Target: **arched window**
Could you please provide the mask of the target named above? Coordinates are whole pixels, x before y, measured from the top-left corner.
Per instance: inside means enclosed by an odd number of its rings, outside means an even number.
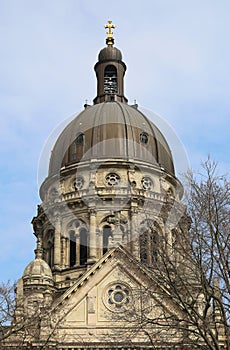
[[[148,133],[147,133],[143,131],[143,132],[140,133],[140,142],[143,144],[147,144],[148,143],[148,139],[149,139]]]
[[[140,235],[140,258],[141,262],[146,263],[148,263],[148,232],[147,230],[143,230]]]
[[[158,259],[159,241],[158,234],[154,227],[151,226],[144,228],[141,230],[140,241],[140,256],[141,262],[146,263],[151,265],[152,264],[156,263]]]
[[[118,93],[117,73],[117,71],[116,67],[112,65],[107,65],[104,72],[104,93],[113,94]]]
[[[84,228],[83,227],[80,231],[80,265],[82,265],[86,264],[87,260],[88,250],[88,237],[87,230]]]
[[[103,256],[108,250],[109,237],[113,236],[112,235],[111,227],[109,225],[105,225],[103,228]]]
[[[70,222],[67,226],[68,234],[69,232],[68,250],[67,254],[64,256],[68,256],[68,265],[69,267],[73,267],[81,265],[85,265],[87,263],[88,253],[88,230],[86,224],[82,221],[77,219]]]
[[[84,145],[84,134],[82,133],[80,133],[76,138],[72,145],[72,147],[70,147],[71,151],[70,157],[70,161],[74,161],[78,162],[81,161],[83,155]]]
[[[46,260],[49,266],[52,268],[54,261],[54,231],[53,229],[49,229],[46,235],[45,249],[46,253]]]
[[[151,230],[150,233],[150,241],[151,257],[151,262],[152,264],[156,262],[157,262],[158,256],[158,248],[159,250],[158,243],[158,234],[156,230]]]
[[[74,266],[76,263],[76,238],[75,233],[74,231],[70,231],[69,233],[70,241],[70,247],[69,245],[70,252],[69,256],[70,258],[70,267]]]

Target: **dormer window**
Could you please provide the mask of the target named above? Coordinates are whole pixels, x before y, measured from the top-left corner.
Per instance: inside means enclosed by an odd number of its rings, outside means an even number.
[[[77,161],[77,162],[81,161],[82,155],[83,157],[84,140],[84,135],[85,134],[81,133],[79,134],[78,134],[74,142],[73,143],[72,148],[72,152],[71,161]]]
[[[77,145],[82,144],[83,144],[84,140],[84,134],[82,133],[80,133],[77,137],[75,141],[75,142]]]
[[[117,71],[116,67],[112,65],[108,65],[105,69],[104,74],[104,93],[109,94],[113,94],[118,93],[117,73]]]
[[[140,142],[143,144],[147,144],[148,142],[148,133],[144,132],[143,131],[140,135]]]

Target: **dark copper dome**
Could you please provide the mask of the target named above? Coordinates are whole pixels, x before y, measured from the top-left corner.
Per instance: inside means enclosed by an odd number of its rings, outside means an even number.
[[[61,168],[71,166],[80,162],[91,161],[92,159],[103,160],[107,159],[112,160],[137,161],[155,165],[159,165],[165,169],[169,173],[174,174],[174,168],[172,156],[170,149],[164,137],[157,127],[142,113],[136,108],[125,103],[115,102],[104,102],[87,108],[74,119],[63,131],[57,140],[52,152],[50,162],[49,175],[58,174]]]
[[[104,48],[99,52],[98,59],[100,62],[110,60],[122,61],[122,55],[120,50],[115,47],[111,46],[109,46]]]

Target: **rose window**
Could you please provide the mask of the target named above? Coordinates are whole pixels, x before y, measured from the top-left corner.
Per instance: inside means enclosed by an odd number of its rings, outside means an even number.
[[[78,190],[82,188],[84,184],[84,180],[83,177],[79,176],[77,176],[76,179],[75,183],[74,181],[74,186],[75,190]]]
[[[118,183],[120,182],[120,176],[118,174],[114,173],[111,173],[107,175],[105,179],[106,179],[106,183],[110,186],[114,186],[119,184]]]
[[[105,297],[105,302],[107,307],[108,305],[109,309],[110,309],[114,311],[118,311],[123,309],[129,305],[131,296],[129,288],[125,285],[121,284],[116,284],[111,286],[106,290]]]
[[[153,184],[152,180],[148,177],[143,177],[141,181],[143,189],[148,190],[150,190],[152,188]]]

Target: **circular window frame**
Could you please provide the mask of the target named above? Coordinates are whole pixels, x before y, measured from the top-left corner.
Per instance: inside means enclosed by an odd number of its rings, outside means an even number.
[[[106,174],[105,179],[105,184],[111,188],[115,187],[119,185],[121,181],[121,179],[120,175],[115,172],[108,172],[110,173]],[[110,182],[112,178],[113,179],[114,177],[115,181],[114,183],[109,183],[109,180]],[[109,178],[110,176],[110,180]]]
[[[129,285],[125,283],[120,281],[116,281],[116,282],[111,283],[105,287],[103,294],[103,302],[107,309],[108,309],[113,312],[123,312],[129,308],[132,302],[132,294],[131,289]],[[116,295],[118,295],[118,293],[121,298],[121,300],[116,300]]]
[[[151,177],[147,176],[143,176],[141,180],[141,184],[143,189],[147,191],[149,191],[153,189],[154,183]],[[147,186],[143,183],[148,182],[151,184],[148,186]]]
[[[76,176],[76,178],[73,183],[74,190],[77,191],[81,190],[83,187],[85,183],[85,180],[83,176]],[[81,181],[81,185],[80,186],[76,186],[77,181]]]

